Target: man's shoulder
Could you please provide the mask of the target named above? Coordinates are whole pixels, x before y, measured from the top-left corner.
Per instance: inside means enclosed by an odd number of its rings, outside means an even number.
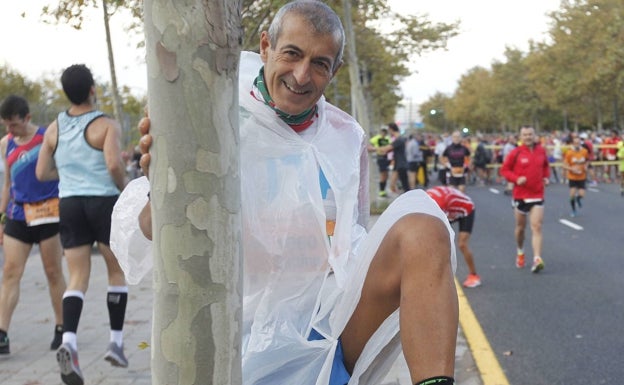
[[[358,122],[350,115],[344,111],[328,102],[322,101],[318,103],[324,103],[324,112],[327,116],[327,120],[331,126],[339,130],[351,130],[364,133],[364,130]]]

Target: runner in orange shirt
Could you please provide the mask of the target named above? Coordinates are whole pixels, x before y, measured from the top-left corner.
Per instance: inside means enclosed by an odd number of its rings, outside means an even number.
[[[570,193],[571,217],[576,217],[578,213],[578,209],[582,208],[582,199],[585,195],[587,172],[589,161],[589,154],[586,148],[582,147],[580,138],[577,134],[573,133],[570,135],[573,146],[565,152],[563,168],[567,171],[567,175],[569,183]]]

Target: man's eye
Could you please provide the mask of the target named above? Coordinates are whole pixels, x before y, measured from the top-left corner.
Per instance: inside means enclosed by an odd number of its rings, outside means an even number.
[[[315,67],[320,71],[329,73],[330,71],[330,66],[326,62],[320,61],[316,61],[318,62],[314,62]]]

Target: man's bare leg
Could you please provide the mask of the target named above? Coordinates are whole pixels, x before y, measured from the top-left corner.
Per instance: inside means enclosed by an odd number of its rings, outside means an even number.
[[[516,224],[515,229],[515,237],[518,250],[519,249],[523,249],[525,237],[526,218],[526,214],[524,214],[516,209],[514,211]]]
[[[437,218],[424,214],[409,214],[397,221],[387,233],[370,265],[364,284],[361,298],[341,337],[344,351],[347,370],[352,371],[367,342],[385,319],[400,306],[401,339],[405,356],[413,383],[434,376],[454,376],[455,349],[458,325],[458,301],[450,259],[451,252],[449,234],[443,222]]]
[[[530,218],[530,223],[532,234],[532,240],[533,256],[541,256],[542,242],[542,227],[544,212],[544,206],[533,206],[529,214]]]

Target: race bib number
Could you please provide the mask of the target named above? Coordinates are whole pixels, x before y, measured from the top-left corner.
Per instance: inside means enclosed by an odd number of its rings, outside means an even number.
[[[55,197],[43,201],[23,204],[26,222],[28,226],[34,226],[51,223],[59,223],[59,198]]]
[[[451,167],[451,175],[454,177],[463,177],[464,175],[464,167]]]

